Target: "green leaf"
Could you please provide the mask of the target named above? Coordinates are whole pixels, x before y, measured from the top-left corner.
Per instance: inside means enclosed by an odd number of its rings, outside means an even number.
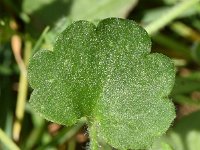
[[[46,44],[50,47],[53,42],[54,44],[54,39],[57,34],[60,34],[66,27],[72,23],[72,21],[81,20],[89,20],[95,22],[95,23],[102,19],[109,17],[119,17],[126,18],[129,13],[137,4],[138,0],[89,0],[75,0],[71,3],[70,7],[70,11],[69,14],[63,17],[63,13],[62,12],[60,16],[61,18],[55,23],[55,20],[53,20],[55,24],[53,28],[51,30],[47,35],[45,38]],[[46,17],[44,14],[45,18],[40,18],[40,22],[44,21]],[[30,3],[32,2],[28,0],[29,4]],[[51,20],[52,22],[52,18],[48,18]],[[52,12],[51,8],[50,11]],[[45,1],[47,0],[42,0]],[[40,17],[42,16],[41,14]]]
[[[106,17],[126,17],[132,8],[137,4],[138,0],[100,0],[102,1],[87,0],[81,1],[83,0],[74,0],[73,7],[72,5],[70,16],[73,20],[82,19],[87,19],[91,20],[96,19],[102,19]],[[92,6],[94,7],[91,7]]]
[[[37,112],[48,120],[65,125],[70,125],[74,124],[82,117],[87,117],[89,125],[95,124],[98,137],[105,141],[116,148],[123,149],[140,149],[150,147],[153,141],[168,129],[175,116],[174,104],[167,98],[173,87],[175,76],[175,69],[171,60],[167,57],[159,53],[150,54],[151,46],[151,42],[149,37],[145,30],[134,22],[129,20],[114,18],[109,18],[103,20],[96,26],[89,22],[85,21],[77,21],[70,25],[57,39],[53,51],[40,51],[35,54],[31,60],[28,71],[28,77],[31,85],[34,89],[30,99],[30,103]]]
[[[60,1],[54,0],[36,0],[34,1],[24,0],[22,4],[22,8],[25,13],[29,14],[33,14],[38,11],[43,11],[43,13],[52,12],[51,8],[52,9],[58,9],[56,11],[61,15],[59,16],[62,17],[67,15],[74,20],[79,19],[99,19],[107,17],[125,17],[133,7],[137,4],[138,0],[100,0],[102,1],[87,0],[81,1],[83,0],[58,0]],[[65,11],[67,13],[61,14],[60,14],[61,10]],[[66,7],[69,9],[64,9],[64,7]],[[59,9],[58,10],[59,6],[62,9]],[[55,15],[57,14],[53,14],[51,15]],[[40,17],[42,16],[37,16]]]
[[[31,19],[31,24],[28,25],[29,32],[33,33],[30,35],[36,35],[38,36],[36,31],[35,30],[42,32],[43,29],[47,26],[54,27],[52,33],[49,35],[49,36],[53,36],[55,35],[50,35],[55,33],[60,33],[60,32],[63,28],[64,27],[68,26],[72,21],[83,20],[90,20],[94,21],[108,17],[123,17],[121,18],[127,17],[127,16],[132,9],[137,4],[138,0],[36,0],[32,1],[28,0],[23,0],[22,7],[23,12],[26,14],[30,15]],[[50,15],[51,13],[51,17],[46,17]],[[52,12],[56,12],[57,13],[52,13]]]

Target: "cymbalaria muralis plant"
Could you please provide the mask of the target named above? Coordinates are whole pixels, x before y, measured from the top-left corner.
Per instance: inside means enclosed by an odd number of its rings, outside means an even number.
[[[61,33],[55,43],[53,51],[43,50],[36,53],[30,61],[28,72],[28,76],[31,87],[34,89],[30,99],[30,103],[34,110],[49,121],[69,126],[77,123],[83,117],[87,118],[87,124],[91,141],[90,148],[94,150],[98,149],[98,138],[118,149],[144,149],[150,147],[155,139],[165,133],[171,124],[175,116],[175,111],[173,103],[169,100],[168,96],[173,86],[175,78],[175,69],[171,60],[167,57],[161,54],[155,53],[150,54],[151,48],[151,42],[147,32],[133,21],[116,18],[110,18],[100,21],[97,26],[87,21],[78,21],[71,24],[65,31]]]

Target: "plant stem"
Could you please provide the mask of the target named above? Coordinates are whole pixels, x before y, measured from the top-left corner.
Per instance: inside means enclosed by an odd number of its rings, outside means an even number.
[[[170,27],[171,29],[179,35],[193,42],[196,41],[200,42],[200,33],[199,35],[198,31],[195,30],[185,24],[181,22],[175,22],[171,24]]]
[[[21,126],[24,115],[25,106],[26,102],[28,87],[27,75],[25,73],[21,72],[20,75],[19,84],[17,100],[16,109],[16,121],[14,122],[13,131],[13,136],[14,140],[18,141],[19,139],[20,134],[21,130]],[[30,41],[26,41],[25,43],[24,58],[24,62],[27,67],[29,59],[31,52],[31,43]]]
[[[95,122],[91,125],[89,125],[89,129],[90,143],[90,150],[98,150],[98,146],[99,148],[98,144],[97,131],[97,126]]]
[[[40,140],[41,140],[42,135],[45,130],[46,125],[44,120],[41,118],[40,118],[37,116],[39,120],[34,122],[34,124],[38,123],[36,124],[38,125],[34,125],[34,128],[31,132],[29,136],[25,142],[25,146],[24,149],[27,150],[33,149],[34,145]]]
[[[68,146],[68,150],[75,150],[76,148],[76,142],[74,138],[74,136],[70,141],[69,139]]]
[[[165,35],[161,33],[157,33],[156,36],[152,36],[153,41],[157,43],[166,47],[167,48],[171,49],[175,52],[180,53],[185,57],[183,58],[190,59],[191,59],[190,49],[184,44],[180,42],[169,36]]]
[[[13,150],[20,150],[20,148],[7,136],[1,128],[0,129],[0,141],[2,141],[2,142],[8,149]]]
[[[76,125],[69,128],[65,128],[60,131],[52,140],[44,145],[39,147],[37,150],[41,150],[48,149],[50,147],[57,146],[55,145],[60,145],[67,141],[79,131],[82,126],[86,123],[86,118],[81,118],[77,124]]]
[[[33,46],[32,54],[35,54],[38,50],[40,47],[42,42],[50,28],[48,25],[43,31],[36,43],[34,47]]]
[[[149,34],[153,34],[165,26],[180,15],[185,11],[199,2],[200,2],[200,0],[184,0],[184,1],[176,5],[169,10],[168,13],[165,14],[158,19],[154,21],[145,27],[144,27]]]

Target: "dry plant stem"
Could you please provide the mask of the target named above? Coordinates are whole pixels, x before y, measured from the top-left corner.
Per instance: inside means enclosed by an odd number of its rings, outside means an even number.
[[[175,32],[181,36],[193,42],[196,41],[200,42],[200,32],[197,31],[193,29],[185,24],[181,22],[174,22],[174,23],[170,25],[170,28]]]
[[[21,56],[21,53],[22,41],[19,35],[13,35],[11,39],[11,44],[14,56],[20,70],[20,72],[26,74],[26,69],[25,65]]]
[[[190,8],[196,4],[200,2],[200,0],[185,0],[181,2],[173,7],[169,10],[168,9],[168,13],[165,14],[158,19],[154,21],[145,27],[144,27],[149,34],[153,34],[158,31],[169,23],[180,15],[185,11]]]
[[[20,148],[6,135],[0,127],[0,140],[8,149],[13,150],[20,150]]]
[[[19,139],[20,134],[21,130],[21,126],[24,115],[26,99],[27,99],[27,94],[28,86],[27,75],[22,72],[20,74],[19,84],[17,100],[16,109],[16,119],[14,123],[13,130],[13,137],[15,141],[18,141]],[[31,52],[31,43],[30,41],[26,41],[25,43],[24,58],[24,63],[27,67],[29,59]]]

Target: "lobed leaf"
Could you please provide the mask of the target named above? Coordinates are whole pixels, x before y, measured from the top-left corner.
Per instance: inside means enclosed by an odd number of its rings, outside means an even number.
[[[124,149],[140,149],[150,147],[154,139],[166,132],[175,116],[174,104],[167,98],[173,87],[175,76],[175,69],[171,60],[167,57],[161,54],[154,53],[150,55],[151,45],[150,38],[144,29],[132,21],[118,18],[109,18],[103,20],[96,26],[89,22],[85,21],[77,21],[70,25],[58,38],[53,51],[40,51],[34,55],[30,62],[28,73],[29,80],[31,85],[34,89],[30,99],[30,103],[35,110],[46,119],[60,124],[69,125],[75,124],[80,117],[87,117],[91,124],[97,124],[97,135],[115,148]]]

